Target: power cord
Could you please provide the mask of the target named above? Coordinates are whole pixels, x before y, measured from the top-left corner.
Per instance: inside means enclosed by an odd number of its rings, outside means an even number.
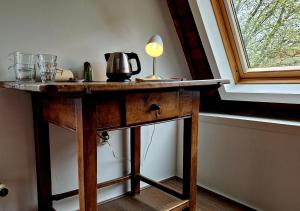
[[[99,133],[99,131],[97,131],[97,136],[102,140],[101,145],[105,145],[107,143],[110,150],[113,156],[116,160],[121,160],[119,161],[127,160],[129,163],[131,160],[125,157],[121,157],[117,154],[109,141],[110,137],[107,131],[106,131]],[[145,151],[143,162],[141,164],[142,166],[147,157],[150,147],[151,146],[153,142],[153,138],[156,128],[155,124],[154,123],[153,128],[150,141],[146,148],[146,153]]]
[[[113,157],[117,160],[124,161],[122,160],[127,160],[129,163],[131,160],[125,157],[122,157],[118,156],[118,155],[114,150],[110,142],[109,141],[110,137],[107,131],[105,131],[100,134],[99,133],[97,130],[97,136],[102,140],[104,141],[100,142],[102,144],[100,145],[105,145],[107,143],[109,148],[112,153]]]
[[[147,157],[149,149],[153,141],[154,131],[155,133],[156,127],[154,123],[153,128],[150,141],[146,149],[146,152],[145,152],[143,161],[145,161]]]

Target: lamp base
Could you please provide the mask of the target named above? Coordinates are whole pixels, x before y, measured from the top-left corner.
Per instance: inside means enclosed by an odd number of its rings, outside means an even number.
[[[162,80],[163,78],[157,75],[150,75],[146,77],[145,76],[144,80]]]

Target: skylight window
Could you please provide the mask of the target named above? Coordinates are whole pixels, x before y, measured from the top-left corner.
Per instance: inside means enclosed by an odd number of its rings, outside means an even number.
[[[238,31],[247,63],[249,68],[281,67],[282,66],[300,66],[300,1],[290,0],[253,0],[249,1],[245,0],[231,0],[231,7],[233,11],[235,22],[238,26],[239,31]]]
[[[300,77],[300,0],[211,0],[219,27],[224,45],[234,73],[240,74],[237,78],[245,79],[256,78],[291,78]]]

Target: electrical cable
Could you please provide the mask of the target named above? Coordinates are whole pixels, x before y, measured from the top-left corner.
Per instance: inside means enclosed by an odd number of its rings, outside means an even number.
[[[105,145],[103,144],[107,143],[109,148],[112,153],[113,157],[117,160],[121,161],[126,160],[129,162],[131,161],[131,160],[125,157],[121,157],[117,155],[119,154],[117,154],[109,141],[109,137],[110,138],[107,132],[102,132],[102,134],[99,134],[97,130],[97,136],[104,141],[100,144]]]
[[[104,141],[101,144],[105,145],[103,144],[107,143],[109,148],[112,153],[113,157],[117,160],[123,161],[121,160],[127,160],[129,163],[131,160],[125,157],[122,158],[117,155],[119,154],[117,154],[109,141],[109,137],[110,138],[107,132],[102,132],[102,134],[99,134],[97,130],[97,136]],[[142,164],[146,160],[150,147],[151,146],[153,142],[153,138],[156,128],[155,124],[154,124],[149,144],[147,145],[145,155],[144,153],[144,158]]]
[[[111,150],[112,153],[114,158],[121,161],[125,160],[129,162],[131,161],[131,160],[125,157],[119,157],[117,154],[117,152],[116,154],[110,142],[108,140],[106,141],[108,145],[110,150]]]
[[[153,126],[153,131],[152,132],[150,141],[146,149],[146,153],[145,151],[143,162],[144,161],[146,160],[149,149],[153,141],[153,139],[154,133],[156,129],[155,124]]]

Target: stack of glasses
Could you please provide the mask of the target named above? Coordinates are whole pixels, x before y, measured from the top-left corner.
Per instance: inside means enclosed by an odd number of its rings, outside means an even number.
[[[40,75],[42,83],[43,82],[50,82],[55,80],[56,69],[57,65],[57,56],[49,54],[41,54],[35,55],[27,53],[15,52],[9,55],[10,60],[12,64],[9,68],[9,70],[14,70],[16,78],[17,81],[22,82],[31,82],[35,81],[36,75],[36,69]]]

